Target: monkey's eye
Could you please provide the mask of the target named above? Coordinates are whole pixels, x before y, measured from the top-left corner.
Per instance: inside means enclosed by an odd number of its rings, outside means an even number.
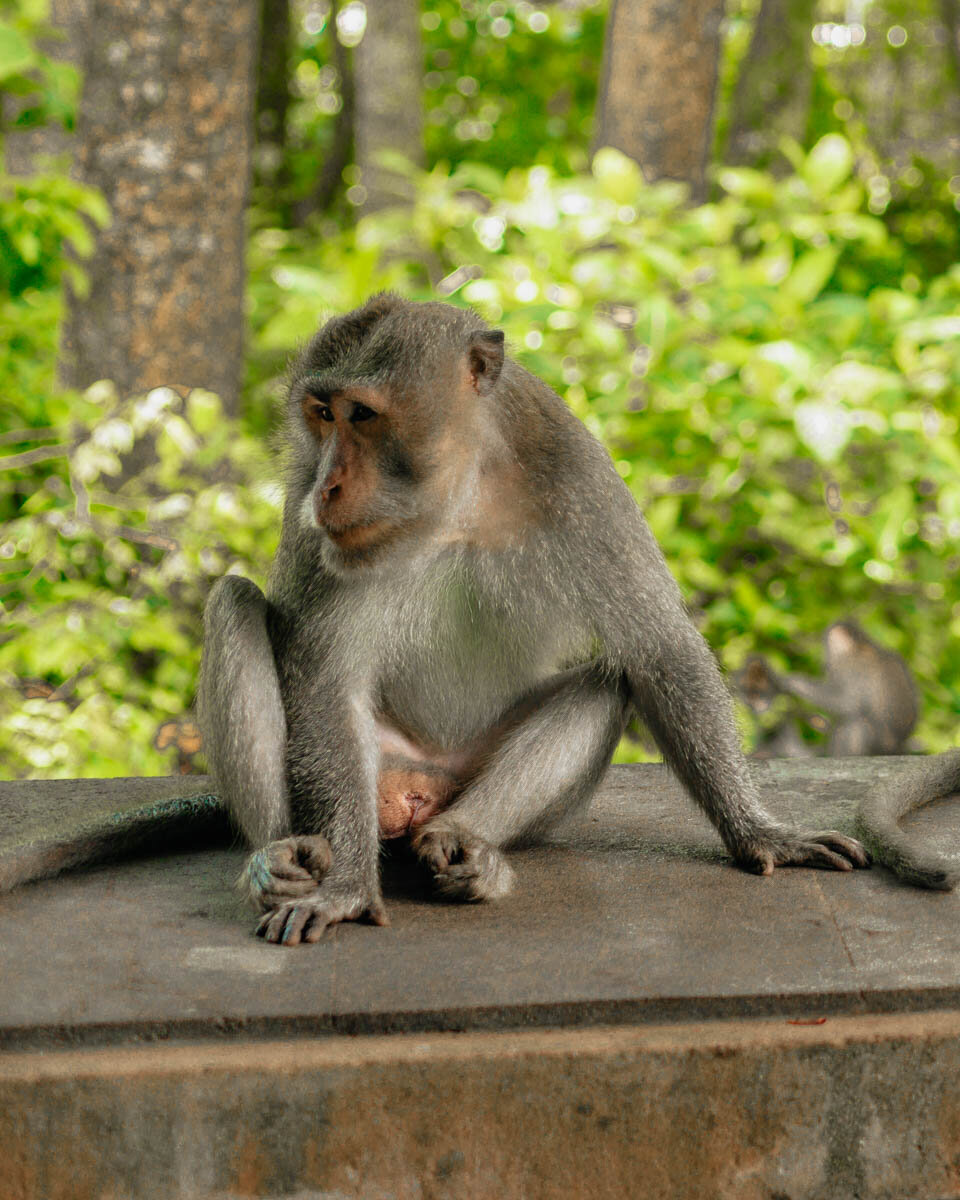
[[[335,418],[332,410],[328,404],[315,398],[308,398],[304,406],[307,417],[314,420],[318,420],[326,422],[333,422]]]
[[[378,415],[376,411],[361,403],[357,403],[353,407],[350,418],[351,423],[357,423],[370,420],[374,418]]]

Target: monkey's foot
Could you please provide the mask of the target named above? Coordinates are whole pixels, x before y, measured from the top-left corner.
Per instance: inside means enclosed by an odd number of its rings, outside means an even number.
[[[273,910],[280,905],[313,892],[329,870],[332,860],[330,845],[325,837],[318,835],[309,836],[301,835],[271,842],[251,855],[237,883],[238,887],[248,895],[255,907],[263,911]]]
[[[281,904],[261,918],[255,933],[268,941],[288,946],[317,942],[331,925],[344,921],[355,920],[383,926],[389,923],[381,898],[364,896],[357,892],[320,887],[308,896]]]
[[[835,831],[784,831],[761,842],[747,842],[735,855],[738,865],[753,873],[768,875],[778,866],[801,866],[846,871],[856,868],[868,868],[871,864],[871,856],[859,841]]]
[[[420,859],[430,869],[437,892],[447,899],[472,902],[502,898],[511,890],[515,874],[498,848],[458,827],[454,822],[441,818],[433,821],[413,838],[413,848]]]

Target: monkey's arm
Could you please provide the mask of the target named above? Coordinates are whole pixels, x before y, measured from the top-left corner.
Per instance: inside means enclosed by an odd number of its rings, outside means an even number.
[[[960,791],[960,750],[954,750],[926,760],[918,760],[907,778],[899,776],[860,803],[857,815],[858,832],[875,858],[897,874],[904,881],[917,886],[941,890],[952,890],[960,881],[960,865],[920,851],[899,826],[899,820],[908,813],[928,803]]]
[[[781,692],[794,696],[839,717],[855,717],[863,711],[863,695],[857,688],[840,686],[837,680],[829,675],[821,679],[793,673],[788,674],[775,677],[776,685]]]
[[[225,576],[212,587],[205,611],[205,632],[199,692],[199,706],[204,748],[222,800],[253,851],[239,882],[255,904],[263,910],[314,891],[329,864],[329,849],[320,838],[294,838],[286,782],[286,722],[268,627],[268,603],[254,583],[239,576]]]
[[[583,577],[595,582],[591,605],[608,662],[626,678],[632,700],[680,781],[714,824],[735,860],[747,870],[768,875],[777,865],[809,865],[845,870],[870,863],[860,843],[833,831],[797,831],[777,823],[763,808],[740,746],[732,702],[711,651],[690,620],[677,587],[646,524],[630,496],[617,491],[621,513],[604,512],[594,523],[590,552],[594,568]],[[604,525],[617,529],[622,541],[618,543],[605,534]],[[600,580],[612,585],[602,592],[595,586]],[[605,567],[598,560],[603,555],[611,560]]]
[[[635,703],[672,769],[718,830],[726,847],[740,866],[755,873],[768,874],[777,866],[802,865],[844,870],[869,864],[869,859],[858,842],[835,831],[801,831],[779,824],[764,810],[740,747],[731,701],[709,648],[690,623],[682,629],[671,619],[669,633],[651,653],[640,655],[626,668]]]
[[[263,917],[257,932],[268,940],[290,945],[317,941],[329,925],[346,920],[363,920],[378,924],[387,924],[380,887],[377,795],[378,742],[367,681],[359,678],[351,650],[324,642],[324,627],[334,624],[321,616],[300,616],[295,627],[278,638],[279,677],[289,731],[286,746],[286,772],[289,789],[291,829],[297,839],[319,837],[329,846],[324,876],[313,893],[281,903]]]

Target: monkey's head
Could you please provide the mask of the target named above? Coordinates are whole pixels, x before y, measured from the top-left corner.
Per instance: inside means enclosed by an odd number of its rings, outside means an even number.
[[[872,641],[854,620],[841,620],[833,623],[824,631],[825,658],[828,666],[839,664],[875,647]]]
[[[746,704],[756,713],[763,713],[769,710],[779,694],[779,689],[775,675],[767,660],[762,655],[752,655],[747,660],[742,669],[733,675],[733,680],[739,694]]]
[[[485,411],[499,379],[504,359],[503,333],[486,327],[474,314],[440,303],[418,304],[384,293],[349,315],[329,321],[313,339],[293,371],[288,417],[294,454],[293,485],[298,491],[301,524],[325,538],[328,562],[341,569],[364,565],[405,536],[419,536],[440,523],[477,462],[485,428],[492,425]]]

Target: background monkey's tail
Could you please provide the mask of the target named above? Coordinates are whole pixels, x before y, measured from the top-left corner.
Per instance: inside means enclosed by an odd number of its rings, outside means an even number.
[[[952,750],[929,759],[918,760],[907,774],[898,776],[860,803],[857,814],[857,833],[877,861],[886,866],[906,882],[917,886],[941,890],[952,890],[960,881],[960,864],[921,850],[899,826],[900,819],[908,813],[933,801],[960,791],[960,750]]]
[[[196,796],[173,798],[91,821],[89,828],[82,827],[61,835],[51,831],[22,842],[0,846],[0,893],[7,892],[21,884],[54,876],[66,870],[134,857],[138,855],[229,844],[232,839],[232,829],[225,806],[211,793]]]

